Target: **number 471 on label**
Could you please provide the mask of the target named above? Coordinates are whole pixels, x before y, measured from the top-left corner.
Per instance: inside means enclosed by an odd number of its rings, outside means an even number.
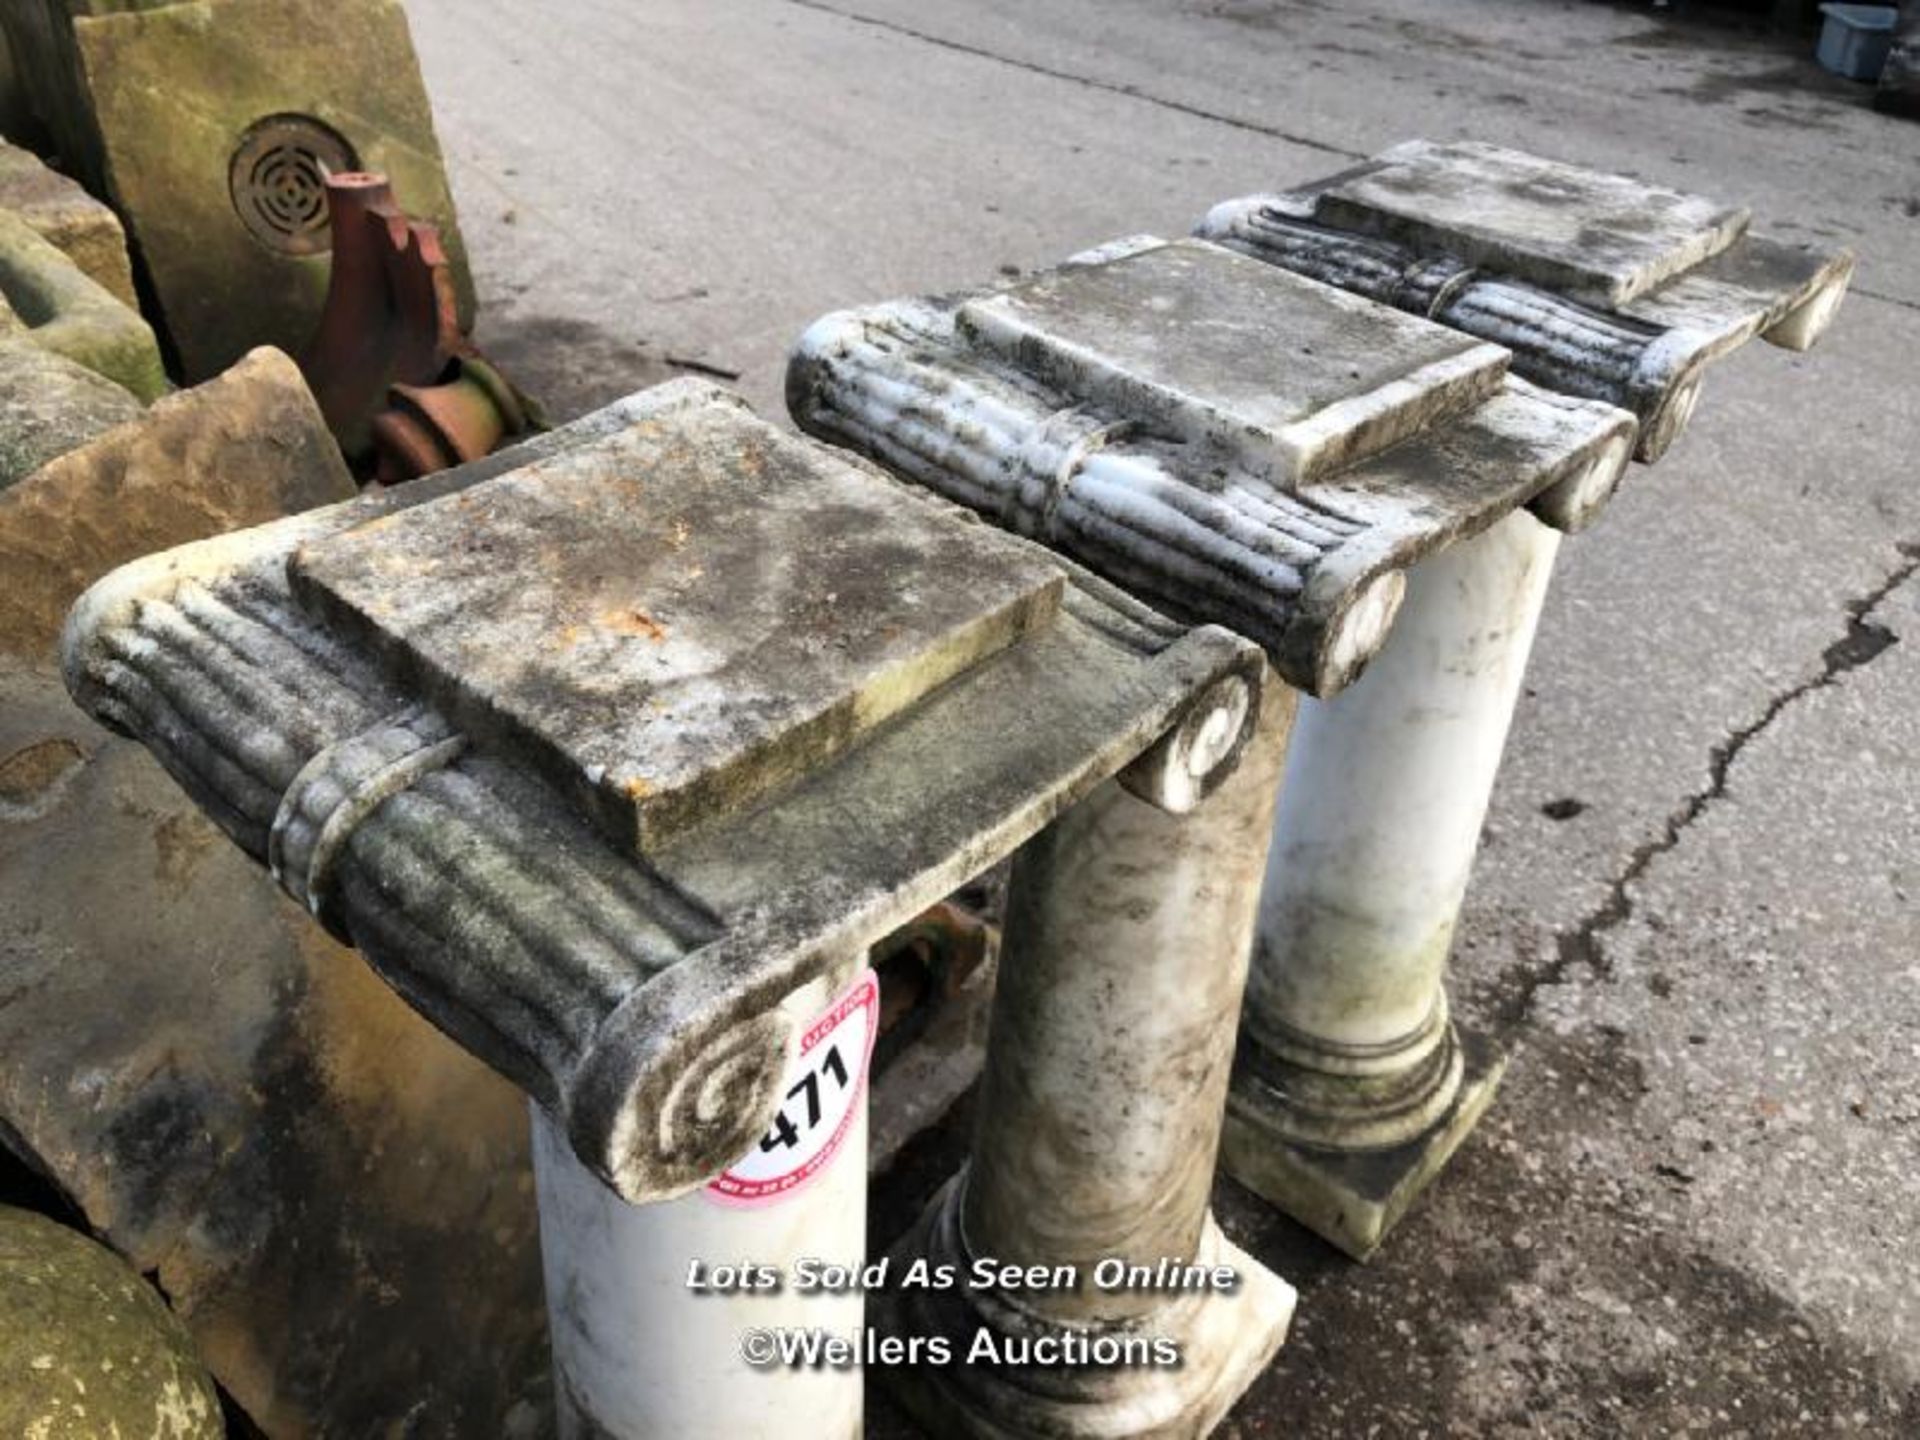
[[[827,1168],[851,1132],[877,1030],[879,991],[875,976],[868,970],[805,1031],[790,1069],[780,1111],[757,1146],[707,1186],[705,1193],[718,1203],[741,1206],[769,1205],[794,1193]]]

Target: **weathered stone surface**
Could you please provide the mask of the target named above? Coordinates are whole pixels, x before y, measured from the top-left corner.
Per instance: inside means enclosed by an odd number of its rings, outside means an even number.
[[[788,407],[802,429],[852,447],[1019,534],[1039,539],[1169,613],[1224,624],[1266,647],[1285,680],[1316,695],[1332,694],[1352,681],[1384,641],[1411,563],[1526,504],[1563,529],[1585,524],[1609,499],[1632,445],[1633,417],[1608,405],[1554,395],[1504,374],[1504,353],[1416,318],[1382,312],[1328,286],[1299,281],[1267,287],[1242,259],[1210,245],[1137,237],[1097,248],[1042,276],[975,296],[901,301],[823,317],[797,344],[788,371]],[[1276,362],[1292,334],[1314,353]]]
[[[457,281],[463,321],[471,324],[471,292],[451,198],[403,12],[396,0],[191,0],[132,12],[85,14],[70,21],[82,95],[97,129],[108,191],[129,223],[159,304],[163,325],[189,382],[213,375],[256,344],[299,352],[321,313],[328,271],[318,166],[384,171],[405,211],[438,227]],[[301,121],[301,132],[284,132],[240,168],[260,183],[236,189],[235,158],[261,121]],[[242,211],[266,216],[262,226],[249,230]],[[264,213],[244,196],[263,196]],[[283,245],[322,247],[297,254]]]
[[[12,335],[0,339],[0,493],[48,462],[84,444],[117,425],[136,419],[142,411],[138,402],[121,387],[65,357]]]
[[[1445,249],[1468,261],[1617,306],[1723,250],[1745,231],[1750,215],[1745,209],[1482,143],[1419,141],[1399,145],[1322,187],[1319,207],[1330,223]]]
[[[1508,363],[1505,350],[1245,259],[1219,246],[1181,241],[1122,254],[1103,264],[1069,266],[961,305],[960,332],[1068,395],[1108,407],[1240,462],[1283,485],[1316,478],[1334,468],[1372,455],[1432,424],[1473,408],[1500,389]]]
[[[1560,392],[1619,404],[1641,420],[1636,455],[1651,464],[1689,423],[1708,364],[1758,335],[1781,347],[1804,351],[1830,326],[1853,272],[1849,251],[1811,249],[1748,233],[1744,210],[1617,176],[1483,145],[1419,142],[1395,147],[1360,167],[1284,192],[1222,202],[1203,219],[1196,233],[1253,257],[1508,348],[1516,375]]]
[[[505,0],[408,0],[449,154],[470,245],[500,295],[525,287],[488,340],[611,389],[652,382],[662,350],[742,370],[741,388],[772,414],[787,344],[805,321],[848,300],[851,265],[868,288],[983,278],[1002,260],[1031,266],[1096,236],[1197,216],[1225,193],[1327,173],[1349,163],[1306,145],[1372,148],[1415,133],[1481,135],[1753,205],[1755,225],[1862,250],[1864,294],[1850,298],[1815,364],[1749,352],[1709,374],[1704,402],[1665,475],[1633,475],[1590,538],[1565,550],[1507,760],[1457,962],[1502,1015],[1555,960],[1554,929],[1572,931],[1706,773],[1707,753],[1819,667],[1821,648],[1847,632],[1842,607],[1903,564],[1894,542],[1920,540],[1911,360],[1920,348],[1920,221],[1900,205],[1919,133],[1873,115],[1859,87],[1817,76],[1807,35],[1730,32],[1718,6],[1360,0],[1353,4],[1144,5],[1075,0],[845,5],[957,43],[1288,132],[1304,145],[1014,67],[797,6],[729,7],[698,46],[648,46],[656,7],[555,7],[529,28]],[[1862,864],[1865,833],[1920,853],[1920,831],[1870,806],[1920,800],[1883,759],[1895,745],[1920,764],[1920,675],[1863,712],[1860,732],[1809,713],[1805,744],[1768,771],[1769,805],[1737,793],[1712,807],[1730,842],[1780,862],[1776,871],[1703,847],[1661,906],[1663,954],[1645,973],[1615,958],[1619,1012],[1598,1016],[1589,993],[1500,1033],[1524,1046],[1504,1099],[1376,1268],[1353,1266],[1227,1180],[1215,1192],[1225,1229],[1304,1290],[1295,1342],[1221,1433],[1223,1440],[1492,1435],[1815,1435],[1843,1426],[1891,1437],[1920,1435],[1920,1309],[1896,1324],[1868,1295],[1920,1297],[1920,1188],[1910,1183],[1920,1104],[1920,976],[1898,979],[1920,936],[1848,982],[1858,946],[1896,938],[1920,900],[1868,899],[1900,863]],[[1783,1042],[1821,1108],[1805,1124],[1755,1121],[1749,1070],[1718,1066],[1723,1033],[1777,1046],[1767,1023],[1802,993],[1782,979],[1804,963],[1831,967],[1826,1042]],[[1724,1189],[1646,1131],[1595,1152],[1594,1133],[1647,1102],[1636,1064],[1680,1063],[1703,1089],[1647,1078],[1718,1142]],[[687,121],[689,91],[712,95],[701,126],[762,163],[716,165],[710,147],[653,145]],[[1888,1052],[1903,1058],[1903,1104],[1849,1113],[1846,1076],[1888,1079]],[[1729,924],[1799,924],[1797,941],[1768,956],[1718,946]],[[1688,1020],[1725,1003],[1728,965],[1742,965],[1749,1009],[1715,1010],[1710,1045],[1687,1045]],[[620,256],[640,231],[660,250],[618,270],[555,263],[571,247]],[[1828,852],[1818,814],[1837,774],[1861,797]],[[703,216],[726,217],[729,245],[706,223],[660,225],[660,195],[697,196]],[[870,1397],[867,1440],[925,1440]],[[514,213],[465,198],[512,167]],[[919,1207],[920,1187],[910,1205],[876,1210],[875,1236],[889,1241]],[[1812,856],[1853,860],[1828,872],[1774,842],[1784,823]],[[1538,807],[1565,795],[1589,802],[1576,820],[1549,819]],[[606,183],[643,151],[647,187]],[[944,1179],[922,1144],[906,1173]],[[1870,669],[1920,653],[1917,631]],[[1845,704],[1856,672],[1814,696]],[[712,295],[668,305],[693,275]],[[1698,1177],[1689,1185],[1648,1168],[1661,1160]],[[573,145],[567,166],[525,164]],[[682,0],[690,23],[722,12]],[[965,1117],[943,1132],[964,1151]]]
[[[88,193],[73,179],[56,171],[28,151],[0,141],[0,209],[13,212],[43,238],[67,255],[84,273],[131,310],[139,312],[123,229],[111,209]]]
[[[413,1436],[509,1434],[545,1393],[544,1322],[523,1100],[425,1024],[234,849],[139,746],[107,735],[75,709],[50,670],[0,665],[0,1124],[77,1203],[92,1225],[145,1272],[154,1272],[217,1377],[269,1436],[369,1437],[411,1418]]]
[[[897,1337],[946,1335],[960,1356],[980,1329],[1006,1337],[1105,1331],[1174,1337],[1180,1365],[1089,1370],[989,1364],[902,1366],[884,1378],[932,1436],[968,1440],[1011,1435],[1174,1439],[1206,1435],[1281,1344],[1295,1304],[1291,1287],[1228,1243],[1211,1220],[1208,1200],[1265,846],[1294,707],[1290,693],[1270,682],[1261,696],[1215,692],[1213,719],[1251,732],[1240,766],[1189,814],[1169,815],[1109,785],[1075,808],[1015,857],[1008,896],[1007,963],[1000,976],[969,1164],[892,1253],[896,1275],[919,1259],[968,1271],[974,1259],[1075,1268],[1078,1284],[1016,1297],[964,1287],[924,1292],[910,1286],[875,1297],[873,1326]],[[1231,1295],[1105,1289],[1088,1281],[1096,1265],[1113,1259],[1150,1266],[1169,1261],[1232,1265],[1238,1275]]]
[[[39,235],[23,218],[0,210],[0,291],[35,343],[74,360],[119,384],[144,402],[154,400],[169,388],[154,334],[141,315],[87,275],[74,260]]]
[[[155,8],[176,0],[10,0],[0,8],[0,20],[21,81],[25,104],[37,127],[36,144],[41,138],[92,194],[105,193],[98,131],[75,49],[72,24],[76,17]],[[3,133],[18,138],[23,133],[9,129]]]
[[[944,508],[902,501],[898,490],[819,447],[782,435],[735,406],[712,406],[673,425],[653,424],[303,547],[290,564],[295,594],[379,652],[481,742],[539,759],[543,769],[621,842],[651,850],[688,825],[735,810],[827,762],[947,680],[1052,618],[1065,583],[1062,572],[1041,553]]]
[[[1258,650],[1215,627],[1183,628],[1057,560],[1069,582],[1052,617],[793,779],[768,803],[718,810],[642,857],[608,842],[569,798],[542,782],[543,758],[484,722],[468,735],[363,642],[296,604],[286,570],[291,553],[426,500],[405,489],[149,558],[109,575],[77,603],[62,651],[69,687],[83,706],[146,742],[240,846],[269,859],[280,882],[362,952],[418,1009],[522,1086],[562,1123],[579,1159],[633,1203],[679,1196],[709,1181],[766,1133],[783,1100],[793,1018],[779,1003],[1010,852],[1097,785],[1185,724],[1220,681],[1258,682]],[[428,483],[450,493],[477,486],[500,468],[568,450],[618,460],[620,433],[653,425],[677,432],[719,469],[736,462],[718,442],[742,427],[775,434],[714,386],[665,385],[508,455]],[[969,550],[987,537],[943,503],[842,460],[871,494],[940,516],[945,544]],[[822,621],[825,645],[851,636],[857,621]],[[766,556],[769,570],[806,564],[812,555]],[[752,675],[727,677],[753,709]],[[620,490],[622,468],[610,464],[600,482]],[[819,509],[843,508],[823,486]]]
[[[0,1207],[0,1433],[29,1440],[96,1440],[104,1435],[144,1440],[220,1440],[225,1433],[218,1398],[187,1334],[148,1284],[112,1252],[79,1234],[30,1212]]]
[[[285,355],[261,349],[217,379],[154,404],[146,414],[64,455],[0,494],[0,549],[9,582],[0,589],[0,652],[36,659],[50,656],[68,607],[86,585],[117,565],[157,549],[351,496],[353,484],[297,369]]]
[[[544,1337],[523,1104],[514,1092],[427,1027],[233,849],[138,746],[108,736],[71,705],[47,661],[72,598],[104,569],[151,549],[352,494],[353,486],[291,361],[265,350],[0,493],[0,652],[42,664],[0,658],[0,1124],[141,1270],[156,1271],[217,1376],[270,1435],[367,1436],[413,1412],[419,1435],[503,1433],[545,1382]]]

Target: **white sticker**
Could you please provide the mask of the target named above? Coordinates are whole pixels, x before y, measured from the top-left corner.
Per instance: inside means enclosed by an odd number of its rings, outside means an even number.
[[[709,1198],[726,1205],[753,1206],[771,1204],[795,1193],[828,1166],[851,1131],[878,1029],[879,993],[876,977],[868,970],[803,1033],[779,1114],[756,1147],[705,1188]]]

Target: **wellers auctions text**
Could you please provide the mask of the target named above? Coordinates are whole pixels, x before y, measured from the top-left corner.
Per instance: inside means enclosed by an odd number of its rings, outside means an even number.
[[[1182,1364],[1179,1344],[1170,1337],[1073,1331],[1020,1335],[999,1335],[985,1326],[974,1332],[962,1350],[946,1336],[899,1336],[863,1329],[844,1335],[818,1329],[746,1330],[741,1339],[741,1355],[753,1369],[832,1369],[947,1366],[958,1360],[967,1365],[1030,1366],[1049,1368],[1173,1368]]]

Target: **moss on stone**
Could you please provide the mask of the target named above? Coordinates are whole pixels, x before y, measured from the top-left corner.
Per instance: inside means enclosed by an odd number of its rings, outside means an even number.
[[[115,426],[138,417],[142,407],[124,388],[60,354],[41,348],[16,332],[0,336],[0,492],[5,490],[50,461],[85,444]]]
[[[35,345],[65,356],[121,385],[141,401],[151,402],[169,389],[154,333],[144,320],[84,273],[74,262],[15,214],[0,210],[0,294],[29,329]]]
[[[146,1282],[111,1250],[32,1212],[0,1207],[0,1434],[48,1440],[94,1440],[109,1435],[141,1440],[220,1440],[224,1430],[218,1396],[183,1327]]]
[[[27,150],[0,141],[0,208],[17,214],[43,238],[69,256],[80,269],[131,310],[138,309],[124,233],[112,210],[88,193],[73,179],[56,171]]]
[[[101,141],[105,192],[128,223],[157,303],[156,317],[189,384],[210,377],[259,344],[299,353],[313,334],[328,289],[328,255],[285,253],[250,233],[235,206],[232,171],[234,156],[253,127],[272,116],[321,127],[345,143],[359,168],[388,174],[402,209],[438,227],[452,270],[463,328],[472,326],[472,294],[454,208],[404,12],[397,0],[187,0],[181,3],[76,16],[68,26],[85,102]]]

